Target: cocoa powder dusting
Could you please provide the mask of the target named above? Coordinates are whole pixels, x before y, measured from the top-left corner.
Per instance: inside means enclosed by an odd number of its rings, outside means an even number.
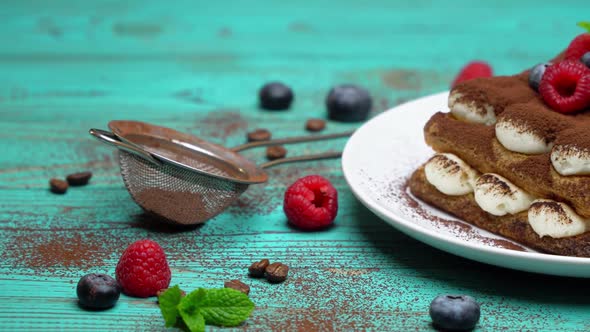
[[[522,247],[510,241],[501,239],[483,238],[482,236],[482,242],[491,246],[496,247],[514,250],[519,251],[524,251],[526,250]]]
[[[402,197],[407,205],[415,209],[416,213],[423,218],[433,222],[454,228],[460,230],[464,232],[468,232],[472,231],[472,226],[468,224],[459,221],[442,218],[434,215],[426,210],[412,197],[408,193],[408,184],[406,183],[401,189]]]
[[[513,194],[511,187],[506,183],[498,178],[495,174],[483,174],[476,180],[476,185],[481,186],[485,184],[489,184],[490,185],[486,191],[487,192],[496,192],[503,195],[509,195]]]
[[[111,251],[118,249],[117,245],[106,250],[102,247],[109,243],[101,237],[97,237],[91,234],[87,234],[83,236],[79,234],[70,235],[72,231],[65,231],[63,232],[55,232],[35,234],[30,233],[25,235],[17,236],[7,245],[6,255],[5,259],[11,261],[18,266],[23,266],[38,271],[71,270],[77,272],[80,270],[104,265],[104,261],[109,258]]]
[[[278,205],[272,202],[276,199],[271,195],[279,193],[272,189],[265,189],[263,184],[257,186],[251,186],[244,195],[241,195],[233,204],[228,207],[228,212],[236,215],[249,217],[250,216],[262,216],[270,214],[276,209]]]
[[[556,112],[548,108],[540,98],[536,98],[526,103],[518,103],[508,106],[505,111],[498,119],[499,122],[505,121],[518,128],[520,132],[532,134],[543,139],[548,143],[555,140],[559,132],[571,127],[575,124],[572,122],[573,118]]]
[[[557,145],[569,146],[576,147],[581,150],[590,151],[590,134],[588,134],[590,131],[590,122],[583,121],[578,123],[575,127],[561,132],[556,141]],[[590,115],[590,112],[585,113]]]
[[[519,174],[527,174],[530,178],[543,183],[550,186],[553,181],[553,178],[551,174],[552,167],[550,159],[550,153],[544,153],[546,154],[533,155],[519,162],[517,162],[513,165],[513,169]]]
[[[279,324],[272,327],[271,331],[295,331],[299,332],[318,331],[323,331],[330,332],[334,331],[334,323],[336,316],[336,312],[332,310],[324,310],[314,309],[298,310],[294,309],[284,313],[292,319],[282,321]]]
[[[530,207],[530,211],[539,212],[545,210],[557,215],[558,216],[557,220],[564,225],[571,224],[572,221],[562,206],[561,203],[553,201],[543,201],[539,202],[537,201],[532,203]]]
[[[243,132],[248,126],[247,121],[242,118],[238,110],[228,110],[216,110],[209,112],[204,119],[199,118],[196,122],[194,127],[206,130],[206,132],[202,134],[205,137],[209,137],[225,139],[233,135]]]
[[[481,163],[482,158],[491,163],[495,162],[496,159],[491,142],[495,139],[495,131],[494,126],[489,126],[482,124],[470,123],[456,120],[447,113],[440,112],[433,115],[427,123],[424,129],[427,143],[436,150],[439,145],[451,146],[455,147],[457,142],[461,142],[462,146],[455,149],[458,151],[443,151],[456,154],[469,165],[476,166]],[[460,150],[473,151],[472,155],[460,152]]]
[[[501,114],[507,106],[517,103],[522,103],[527,102],[537,97],[537,93],[532,89],[520,78],[516,76],[495,76],[497,77],[478,78],[462,82],[456,85],[452,92],[456,92],[462,94],[458,101],[464,103],[473,103],[480,108],[482,108],[488,105],[492,106],[496,115]]]
[[[434,162],[436,163],[446,170],[450,174],[455,174],[460,172],[461,171],[461,167],[455,161],[450,159],[443,155],[439,154],[435,154],[429,161],[430,162]]]

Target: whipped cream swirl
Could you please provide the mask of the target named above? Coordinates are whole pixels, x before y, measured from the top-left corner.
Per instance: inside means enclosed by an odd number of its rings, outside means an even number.
[[[478,172],[454,154],[446,153],[438,153],[431,158],[425,165],[425,173],[427,181],[434,186],[441,192],[448,195],[463,195],[473,191],[473,186],[478,175]]]
[[[564,176],[573,175],[585,175],[590,174],[590,150],[580,148],[574,145],[555,145],[551,152],[551,161],[554,168],[559,174]]]
[[[515,214],[527,210],[534,199],[534,197],[518,187],[505,178],[497,174],[491,173],[486,173],[479,177],[475,183],[474,198],[478,205],[485,211],[496,216],[502,216],[508,214]]]
[[[552,142],[547,142],[545,138],[535,133],[524,124],[515,122],[505,118],[500,118],[495,126],[495,131],[498,141],[507,149],[511,151],[527,154],[538,154],[550,152],[553,144]]]
[[[577,214],[574,210],[564,203],[546,199],[538,199],[533,202],[528,212],[528,221],[532,228],[540,237],[547,236],[554,238],[560,238],[578,235],[588,231],[588,221]]]
[[[478,106],[474,101],[467,101],[461,100],[462,95],[460,92],[452,91],[448,99],[448,106],[452,113],[455,117],[464,121],[476,123],[480,123],[488,125],[493,125],[496,121],[496,117],[494,109],[491,105]]]

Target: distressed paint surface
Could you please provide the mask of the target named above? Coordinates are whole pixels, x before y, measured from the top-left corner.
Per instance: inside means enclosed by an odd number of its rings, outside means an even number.
[[[133,299],[123,295],[115,308],[101,312],[82,311],[76,304],[75,287],[80,276],[93,271],[113,274],[119,255],[129,243],[145,237],[157,240],[166,250],[173,273],[172,283],[189,290],[199,287],[221,287],[226,279],[240,279],[250,284],[257,309],[241,329],[256,331],[339,331],[344,330],[431,331],[428,303],[440,293],[468,293],[482,303],[482,317],[477,331],[590,331],[588,281],[529,274],[483,265],[440,252],[403,235],[377,218],[355,200],[343,179],[338,160],[286,165],[270,170],[270,183],[250,187],[237,203],[202,227],[186,231],[157,225],[134,204],[123,187],[113,150],[91,139],[86,131],[92,127],[104,128],[110,119],[132,119],[148,121],[189,132],[228,146],[243,143],[247,131],[259,127],[271,128],[275,138],[302,134],[306,118],[325,116],[323,101],[330,86],[348,81],[366,86],[374,96],[375,113],[420,96],[444,90],[462,64],[474,58],[489,60],[499,74],[510,74],[551,57],[579,32],[574,23],[588,18],[589,2],[500,1],[487,5],[471,1],[257,1],[172,1],[3,1],[0,8],[0,188],[0,330],[125,330],[165,330],[155,299]],[[340,192],[340,208],[335,227],[322,232],[304,234],[287,226],[280,202],[285,188],[299,177],[314,173],[328,177]],[[281,79],[293,87],[297,98],[291,111],[268,113],[256,107],[257,90],[265,81]],[[245,277],[250,262],[266,257],[290,265],[290,279],[279,286]],[[71,188],[65,196],[52,195],[47,189],[48,179],[87,169],[95,173],[88,187]],[[288,147],[291,155],[343,148],[345,140]],[[350,129],[356,125],[329,122],[327,133]],[[264,150],[245,151],[246,156],[262,162]]]

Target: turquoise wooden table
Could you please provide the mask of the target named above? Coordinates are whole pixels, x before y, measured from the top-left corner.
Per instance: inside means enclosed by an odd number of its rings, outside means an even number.
[[[222,287],[225,280],[240,279],[249,284],[256,310],[240,329],[255,331],[332,331],[355,330],[394,331],[431,331],[428,304],[439,293],[462,293],[474,296],[483,306],[478,331],[590,331],[589,281],[530,274],[480,264],[435,250],[396,231],[357,202],[344,181],[338,160],[293,164],[270,169],[268,184],[253,186],[225,212],[197,229],[180,230],[155,224],[132,201],[122,183],[114,150],[92,139],[87,132],[90,127],[104,128],[110,119],[144,120],[194,134],[228,146],[244,143],[246,132],[259,127],[269,128],[276,137],[304,134],[303,123],[309,117],[325,117],[324,98],[331,85],[348,82],[365,86],[374,97],[374,114],[408,100],[446,89],[461,65],[473,59],[489,60],[498,74],[510,74],[553,56],[581,31],[574,24],[589,17],[589,2],[498,1],[488,5],[472,1],[222,1],[3,1],[0,5],[0,246],[0,331],[28,330],[107,331],[164,330],[164,324],[154,299],[121,298],[114,309],[98,312],[83,311],[77,306],[75,288],[78,278],[89,272],[104,272],[112,275],[122,250],[133,241],[151,237],[165,248],[172,271],[172,283],[189,290],[199,287]],[[330,179],[339,191],[340,207],[335,227],[323,232],[301,232],[287,226],[281,199],[287,186],[303,175],[320,174]],[[269,80],[281,80],[293,87],[297,99],[288,112],[264,112],[257,108],[257,89]],[[280,286],[246,278],[248,264],[264,257],[284,262],[291,267],[289,280]],[[63,196],[49,193],[47,180],[84,169],[95,173],[88,187],[72,188]],[[290,146],[290,155],[344,148],[345,138],[327,143]],[[327,133],[352,129],[360,124],[328,123]],[[246,151],[248,158],[264,161],[264,150]]]

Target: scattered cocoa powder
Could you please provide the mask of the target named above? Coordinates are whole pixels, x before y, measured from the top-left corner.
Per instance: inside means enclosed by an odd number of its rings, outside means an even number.
[[[98,240],[94,239],[93,235],[87,234],[83,236],[80,234],[73,234],[66,232],[36,233],[28,232],[26,235],[16,236],[7,246],[5,254],[9,254],[7,258],[16,263],[27,268],[42,271],[49,271],[69,269],[73,269],[77,272],[82,269],[86,269],[92,267],[101,266],[111,253],[111,250],[117,250],[117,247],[107,250],[103,247],[104,243],[103,239]]]
[[[320,309],[324,303],[317,303],[317,306],[306,308],[272,308],[275,309],[264,314],[269,316],[253,317],[250,319],[257,325],[266,325],[270,321],[274,322],[268,328],[268,332],[282,332],[286,331],[299,332],[319,331],[323,332],[346,331],[355,331],[378,330],[374,325],[375,316],[376,312],[371,312],[372,316],[369,313],[359,312],[349,309],[344,300],[342,303],[338,303],[337,307],[328,309]],[[347,323],[349,321],[339,321],[339,315],[345,314],[351,318],[352,323],[356,318],[363,322],[359,324]],[[318,297],[324,299],[311,292],[306,292],[306,299]],[[339,326],[341,323],[354,324],[353,326]],[[284,317],[289,317],[289,319],[284,319]],[[339,327],[337,330],[335,326]]]
[[[482,242],[483,242],[491,246],[501,248],[513,250],[518,251],[525,251],[525,249],[521,246],[517,245],[514,243],[510,241],[501,239],[495,239],[491,238],[483,239],[482,237]]]
[[[238,133],[246,129],[248,125],[247,121],[241,117],[239,110],[233,109],[217,109],[210,112],[208,112],[205,118],[199,117],[194,123],[193,128],[200,131],[203,137],[208,137],[225,139]]]

